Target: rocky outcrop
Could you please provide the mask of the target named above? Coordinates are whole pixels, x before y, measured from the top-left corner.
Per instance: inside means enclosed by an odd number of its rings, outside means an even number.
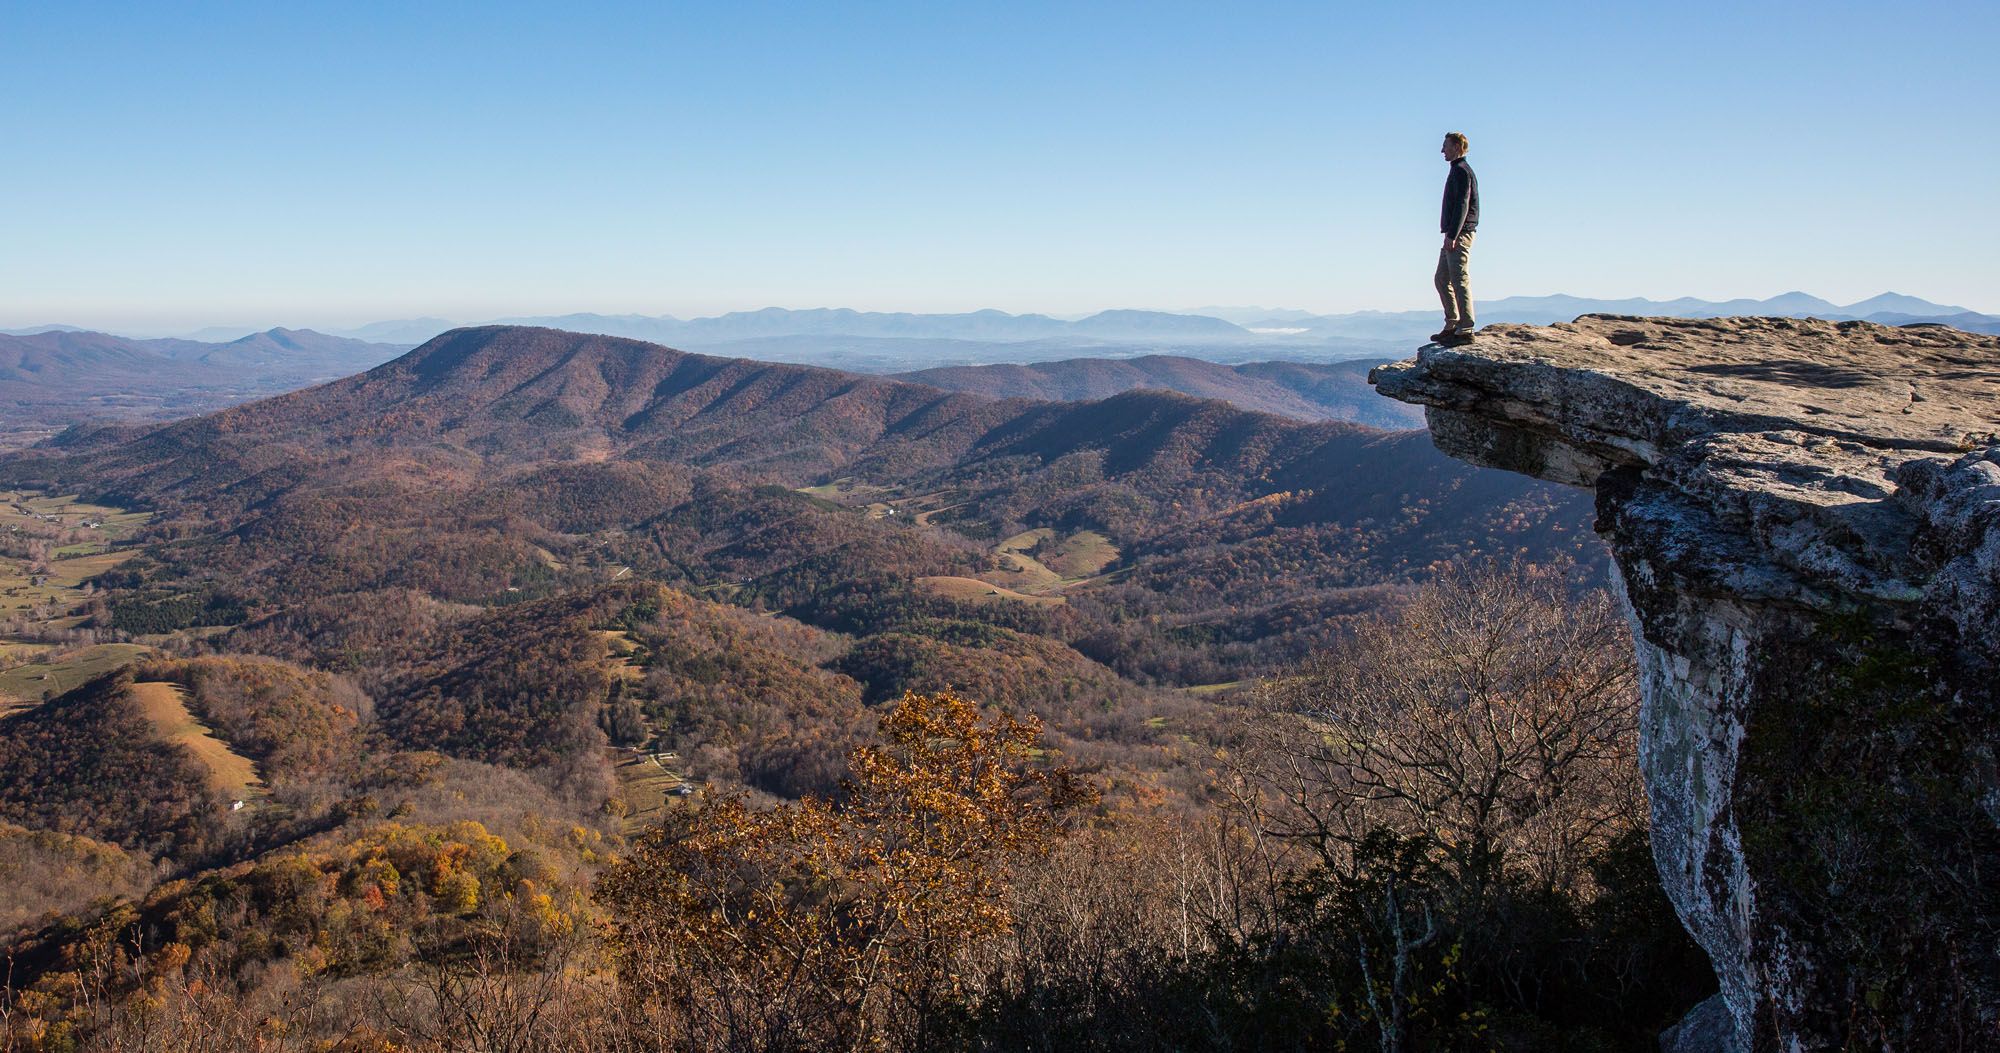
[[[1490,326],[1463,347],[1430,347],[1371,376],[1381,394],[1425,406],[1434,441],[1447,454],[1597,491],[1598,525],[1615,553],[1616,581],[1633,621],[1643,683],[1641,758],[1652,811],[1654,855],[1665,887],[1685,925],[1714,960],[1722,995],[1666,1037],[1674,1049],[2000,1049],[2000,775],[1995,773],[1996,671],[2000,671],[2000,339],[1947,329],[1768,318],[1693,320],[1587,316],[1565,326]]]

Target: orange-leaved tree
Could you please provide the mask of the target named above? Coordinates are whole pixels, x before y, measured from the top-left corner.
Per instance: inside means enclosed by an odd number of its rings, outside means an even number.
[[[1093,793],[1071,771],[1035,764],[1041,727],[1034,720],[982,715],[976,703],[949,692],[907,695],[882,719],[881,742],[852,753],[846,798],[837,802],[808,797],[795,804],[760,811],[739,798],[711,801],[645,836],[600,882],[600,896],[617,911],[621,975],[638,1017],[667,1048],[696,1050],[919,1049],[940,1047],[967,993],[966,965],[977,948],[1009,930],[1008,874],[1019,863],[1043,856],[1067,831],[1070,817]]]

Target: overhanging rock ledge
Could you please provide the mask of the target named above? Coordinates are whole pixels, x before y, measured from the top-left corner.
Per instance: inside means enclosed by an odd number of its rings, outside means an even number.
[[[1675,1050],[2000,1049],[2000,774],[1995,765],[1996,672],[2000,672],[2000,339],[1934,326],[1901,327],[1775,318],[1685,319],[1585,316],[1565,326],[1489,326],[1465,346],[1425,346],[1415,359],[1378,368],[1370,377],[1382,394],[1424,406],[1437,447],[1467,461],[1597,490],[1598,525],[1614,552],[1614,582],[1632,619],[1642,675],[1641,761],[1652,812],[1654,857],[1675,910],[1715,963],[1729,1028],[1711,1006],[1671,1037]]]

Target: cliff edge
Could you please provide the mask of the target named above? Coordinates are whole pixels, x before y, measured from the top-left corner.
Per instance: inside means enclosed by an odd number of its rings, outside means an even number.
[[[1766,318],[1698,320],[1588,316],[1562,326],[1491,325],[1466,346],[1427,348],[1370,376],[1383,395],[1422,405],[1440,450],[1476,463],[1593,489],[1642,666],[1641,761],[1652,811],[1654,859],[1680,918],[1714,961],[1722,993],[1662,1041],[1671,1050],[2000,1049],[2000,769],[1995,763],[2000,661],[2000,339],[1938,327]]]

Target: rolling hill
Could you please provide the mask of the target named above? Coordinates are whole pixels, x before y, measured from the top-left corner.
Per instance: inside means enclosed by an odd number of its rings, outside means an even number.
[[[810,608],[823,593],[862,582],[964,577],[1063,598],[1060,635],[1135,677],[1180,681],[1258,669],[1336,628],[1288,616],[1284,632],[1267,631],[1276,610],[1342,609],[1341,592],[1414,579],[1439,560],[1517,553],[1597,558],[1584,504],[1572,495],[1443,458],[1421,432],[1391,433],[1339,421],[1301,421],[1165,391],[1133,390],[1092,402],[1003,399],[833,370],[695,355],[637,341],[532,328],[458,329],[365,374],[129,436],[28,451],[0,462],[0,481],[98,494],[162,512],[161,530],[189,536],[132,601],[151,611],[249,610],[253,617],[337,593],[406,588],[454,604],[538,596],[628,573],[781,609]],[[1004,539],[1044,528],[1061,539],[1093,534],[1119,558],[1087,581],[1030,582]],[[867,595],[905,605],[920,601],[870,584]],[[1219,636],[1243,645],[1224,655],[1198,643]],[[985,604],[978,619],[1023,617]],[[218,579],[235,599],[214,599]]]
[[[241,371],[271,385],[294,386],[347,376],[376,366],[407,350],[410,345],[372,342],[333,336],[307,329],[274,328],[220,343],[174,340],[159,340],[143,342],[175,359],[221,369]]]
[[[539,326],[660,342],[691,350],[887,373],[946,366],[1055,361],[1084,357],[1123,359],[1153,354],[1171,354],[1229,363],[1275,360],[1316,362],[1332,357],[1396,356],[1437,327],[1435,310],[1322,313],[1284,308],[1216,306],[1173,311],[1109,310],[1079,320],[987,310],[948,314],[769,308],[692,319],[663,315],[586,313],[497,319],[492,324]],[[1600,298],[1565,295],[1507,297],[1477,304],[1480,320],[1543,324],[1568,321],[1586,312],[1659,316],[1810,315],[1835,320],[1855,318],[1891,324],[1934,322],[1978,332],[2000,331],[2000,317],[1890,292],[1843,306],[1799,291],[1762,299]],[[338,334],[371,341],[418,343],[454,327],[440,318],[382,321]]]
[[[760,806],[807,794],[841,794],[849,756],[903,692],[955,689],[987,706],[1040,718],[1043,749],[1102,790],[1106,813],[1198,814],[1216,791],[1202,765],[1232,735],[1237,684],[1288,669],[1453,560],[1598,558],[1586,498],[1440,455],[1424,433],[1291,417],[1085,375],[1080,400],[1009,397],[817,368],[691,354],[629,339],[506,326],[453,331],[359,375],[164,425],[72,430],[57,441],[0,457],[0,485],[133,510],[134,531],[59,620],[30,610],[9,624],[10,635],[147,640],[158,650],[0,716],[0,845],[17,850],[25,895],[0,923],[67,911],[6,946],[24,982],[58,984],[92,910],[260,975],[271,962],[322,959],[347,982],[412,961],[408,932],[452,946],[493,918],[587,917],[590,876],[648,829],[737,794]],[[1267,366],[1215,372],[1166,360],[1156,368],[1198,390],[1285,399],[1340,398],[1340,371]],[[78,336],[65,354],[106,351]]]
[[[801,488],[844,474],[883,485],[971,488],[997,514],[1024,516],[1045,501],[1072,507],[1111,484],[1147,506],[1175,500],[1187,511],[1220,508],[1282,490],[1352,482],[1358,464],[1438,458],[1421,436],[1408,443],[1375,430],[1335,421],[1300,422],[1168,392],[1127,391],[1105,400],[1049,403],[948,392],[927,385],[808,367],[690,354],[632,340],[517,327],[456,330],[366,374],[162,427],[132,441],[73,455],[47,450],[15,457],[0,477],[103,489],[130,503],[165,505],[219,501],[240,507],[293,487],[381,475],[384,461],[415,478],[443,478],[544,462],[639,460],[727,470],[737,477]],[[1058,463],[1077,480],[1061,493],[1024,497],[1016,475],[1046,476]]]
[[[25,335],[0,334],[0,419],[7,422],[68,423],[87,419],[154,420],[192,414],[342,376],[380,364],[407,348],[340,338],[305,330],[276,329],[220,344],[174,339],[140,340],[77,329],[55,328]]]

